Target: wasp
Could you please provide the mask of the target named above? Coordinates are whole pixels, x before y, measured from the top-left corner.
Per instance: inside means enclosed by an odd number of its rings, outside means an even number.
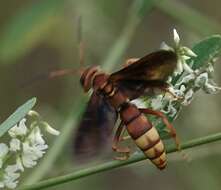
[[[149,97],[162,93],[169,93],[176,98],[178,98],[169,88],[168,79],[177,68],[178,56],[173,50],[158,50],[138,59],[134,58],[128,59],[121,70],[110,74],[105,73],[97,66],[92,66],[80,69],[80,83],[85,93],[92,90],[91,96],[87,105],[81,121],[75,133],[74,144],[74,153],[76,160],[83,160],[98,155],[107,145],[112,139],[112,150],[124,156],[116,156],[115,159],[121,160],[125,160],[129,158],[131,151],[129,147],[121,147],[120,142],[126,139],[122,135],[126,129],[129,136],[146,156],[157,168],[162,169],[166,168],[167,162],[165,148],[164,144],[157,130],[146,116],[151,115],[161,118],[163,122],[168,129],[170,134],[175,141],[178,150],[180,150],[180,144],[174,128],[165,115],[161,111],[148,108],[139,109],[132,101],[142,96]],[[78,27],[79,51],[80,65],[83,66],[83,47],[81,21],[81,17],[79,17]],[[70,74],[76,74],[76,70],[72,69],[64,69],[48,73],[48,77],[53,78]],[[114,136],[112,135],[116,124],[119,119],[120,123],[115,132]]]
[[[131,101],[143,96],[151,96],[156,94],[169,92],[169,84],[166,82],[169,76],[171,76],[176,68],[178,59],[176,53],[172,51],[160,50],[149,54],[139,59],[129,59],[125,67],[118,71],[111,74],[108,74],[102,71],[96,66],[92,66],[83,70],[81,75],[80,82],[85,92],[87,92],[92,89],[93,91],[81,121],[76,132],[74,143],[74,151],[76,156],[85,156],[90,157],[95,155],[102,150],[112,137],[113,129],[118,119],[120,120],[120,123],[116,130],[115,134],[113,138],[112,149],[116,152],[124,154],[125,155],[115,159],[124,160],[130,156],[130,148],[119,146],[122,139],[121,135],[125,129],[136,145],[155,166],[160,169],[164,169],[167,165],[167,161],[164,143],[160,137],[157,130],[146,116],[149,115],[153,115],[161,118],[165,125],[169,130],[176,143],[177,147],[179,147],[179,140],[176,135],[176,131],[163,113],[157,110],[153,110],[148,108],[144,109],[140,109],[134,104]]]

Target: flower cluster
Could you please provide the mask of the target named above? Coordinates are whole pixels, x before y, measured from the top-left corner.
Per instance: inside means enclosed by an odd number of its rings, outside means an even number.
[[[214,94],[218,92],[221,88],[217,86],[213,80],[212,75],[214,71],[213,67],[213,63],[214,59],[210,62],[196,69],[194,66],[194,61],[197,56],[192,50],[187,47],[180,45],[180,38],[176,30],[174,28],[173,32],[174,46],[172,47],[168,46],[164,41],[161,45],[161,49],[173,51],[177,54],[178,58],[177,68],[172,76],[167,80],[168,84],[170,84],[169,93],[159,95],[155,96],[148,101],[144,100],[137,100],[133,103],[138,103],[139,108],[142,104],[150,107],[155,110],[159,110],[163,112],[172,118],[175,118],[178,114],[182,106],[186,106],[190,104],[193,99],[194,95],[198,90],[202,89],[206,93],[210,94]]]
[[[187,47],[183,46],[181,46],[180,42],[180,38],[176,30],[174,28],[173,32],[174,38],[174,42],[175,44],[173,48],[169,46],[164,42],[161,45],[161,49],[170,50],[175,51],[178,57],[177,69],[176,70],[174,73],[175,76],[182,74],[184,71],[188,73],[193,73],[193,71],[192,69],[187,63],[188,60],[194,57],[198,57],[197,56],[192,50]]]
[[[202,89],[206,93],[210,94],[214,94],[218,92],[221,88],[217,86],[213,80],[212,75],[214,71],[212,63],[208,63],[194,70],[194,58],[198,56],[194,52],[187,47],[182,46],[180,43],[180,38],[175,28],[173,32],[174,36],[175,47],[173,48],[164,43],[161,48],[168,49],[175,51],[178,57],[178,62],[176,72],[175,70],[174,75],[169,78],[168,83],[171,85],[169,91],[173,94],[180,98],[169,98],[165,96],[160,95],[151,100],[151,104],[152,108],[158,107],[163,112],[167,114],[171,117],[175,117],[182,106],[186,106],[190,104],[193,99],[194,95],[198,90]]]
[[[34,111],[30,111],[27,116],[31,120],[36,119],[33,121],[31,121],[29,127],[27,127],[28,120],[24,118],[17,124],[8,131],[9,137],[10,137],[10,141],[8,145],[4,143],[0,143],[0,188],[7,188],[12,189],[16,187],[18,183],[18,179],[23,171],[24,172],[25,168],[30,168],[34,167],[37,163],[38,159],[42,157],[48,147],[43,137],[41,129],[44,128],[45,130],[53,135],[59,135],[59,131],[55,130],[44,121],[41,120],[38,113]]]

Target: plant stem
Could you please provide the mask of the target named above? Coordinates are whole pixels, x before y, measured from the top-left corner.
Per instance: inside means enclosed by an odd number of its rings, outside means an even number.
[[[154,1],[152,0],[147,0],[149,1],[144,0],[140,1],[141,0],[135,0],[131,6],[128,12],[128,18],[126,22],[125,26],[122,31],[121,34],[116,41],[116,42],[111,48],[110,52],[105,59],[104,64],[105,68],[107,71],[111,71],[116,63],[119,63],[122,56],[125,51],[129,45],[130,42],[135,32],[137,27],[140,23],[141,22],[143,17],[154,7]]]
[[[125,161],[118,161],[116,160],[108,162],[88,168],[84,169],[65,175],[57,177],[42,181],[36,184],[21,187],[19,190],[34,190],[46,188],[61,184],[68,182],[88,176],[110,170],[138,162],[146,159],[146,157],[142,154],[144,153],[139,153],[132,156],[127,160]],[[186,149],[217,141],[221,139],[221,132],[219,133],[218,133],[190,140],[181,144],[181,149]],[[177,151],[176,147],[173,145],[166,147],[167,153],[171,153]]]

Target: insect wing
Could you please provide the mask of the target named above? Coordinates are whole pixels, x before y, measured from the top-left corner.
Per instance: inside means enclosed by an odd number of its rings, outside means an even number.
[[[161,51],[154,52],[140,59],[127,67],[124,68],[112,74],[109,79],[110,81],[115,82],[122,80],[127,80],[148,81],[165,81],[168,77],[170,75],[173,73],[176,67],[177,63],[177,56],[173,51],[159,50]]]
[[[173,73],[176,67],[177,63],[177,56],[173,51],[159,50],[161,51],[154,52],[140,59],[127,67],[126,67],[119,71],[112,74],[109,79],[110,81],[114,82],[117,87],[131,100],[137,98],[142,95],[155,95],[154,88],[163,89],[161,88],[166,88],[169,86],[166,82],[167,78]]]
[[[101,151],[107,145],[111,138],[112,131],[117,120],[117,114],[116,110],[112,107],[104,97],[93,93],[90,99],[83,117],[78,129],[77,128],[76,135],[74,141],[74,153],[76,160],[83,161],[87,160],[94,156],[98,155]]]
[[[118,90],[119,88],[124,95],[125,95],[131,100],[135,99],[143,95],[150,96],[156,95],[156,92],[160,93],[161,92],[160,89],[164,89],[168,88],[169,84],[164,81],[158,81],[160,80],[153,81],[149,81],[131,80],[120,80],[122,81],[118,81],[117,84]],[[157,88],[159,90],[154,90]]]

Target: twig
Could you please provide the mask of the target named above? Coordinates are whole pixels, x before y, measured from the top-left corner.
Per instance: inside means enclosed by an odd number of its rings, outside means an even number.
[[[88,168],[84,169],[65,175],[57,177],[42,181],[38,183],[31,185],[24,186],[18,189],[21,190],[34,190],[46,188],[61,184],[68,182],[88,176],[110,170],[138,162],[146,159],[144,155],[141,153],[132,156],[126,161],[118,161],[116,160],[108,162]],[[181,144],[181,149],[186,149],[201,145],[206,144],[220,140],[221,140],[221,132],[214,134],[210,135],[188,141]],[[166,148],[168,154],[169,153],[175,152],[177,151],[175,146],[173,145]]]

